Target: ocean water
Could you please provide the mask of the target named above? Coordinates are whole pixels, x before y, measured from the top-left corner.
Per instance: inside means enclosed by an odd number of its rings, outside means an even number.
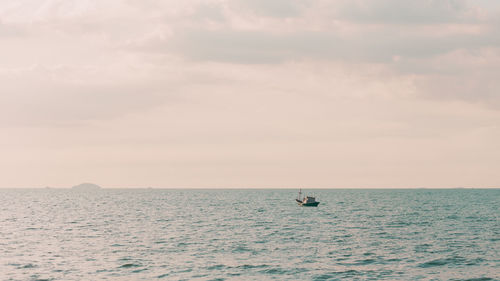
[[[446,190],[309,190],[321,203],[318,208],[299,207],[295,202],[296,190],[211,190],[107,189],[95,191],[81,191],[58,189],[0,189],[0,280],[292,280],[500,280],[500,190],[457,189]]]

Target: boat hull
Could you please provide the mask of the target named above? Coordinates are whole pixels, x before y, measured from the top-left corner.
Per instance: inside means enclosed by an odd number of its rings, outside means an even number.
[[[320,202],[306,203],[301,202],[297,200],[296,200],[299,205],[305,207],[316,207],[318,206]]]

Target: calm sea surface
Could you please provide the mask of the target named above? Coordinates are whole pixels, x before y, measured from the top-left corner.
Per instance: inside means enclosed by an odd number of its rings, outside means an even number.
[[[294,201],[296,190],[208,190],[106,189],[95,191],[81,191],[58,189],[0,189],[0,280],[315,280],[500,280],[500,190],[423,190],[311,190],[321,203],[318,208],[299,207]]]

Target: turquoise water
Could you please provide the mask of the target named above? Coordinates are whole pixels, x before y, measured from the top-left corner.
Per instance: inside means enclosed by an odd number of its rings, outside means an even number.
[[[321,203],[318,208],[299,207],[295,202],[296,190],[209,190],[105,189],[92,192],[50,189],[2,189],[0,195],[0,280],[307,280],[500,280],[500,190],[475,190],[465,189],[443,190],[313,190],[308,193],[314,193]]]

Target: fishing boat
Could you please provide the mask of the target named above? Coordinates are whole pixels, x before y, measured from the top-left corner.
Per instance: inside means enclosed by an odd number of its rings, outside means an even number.
[[[316,201],[315,197],[307,196],[305,196],[301,198],[302,193],[300,188],[299,192],[298,197],[296,200],[296,202],[300,205],[298,206],[311,207],[316,207],[318,206],[320,202]]]

